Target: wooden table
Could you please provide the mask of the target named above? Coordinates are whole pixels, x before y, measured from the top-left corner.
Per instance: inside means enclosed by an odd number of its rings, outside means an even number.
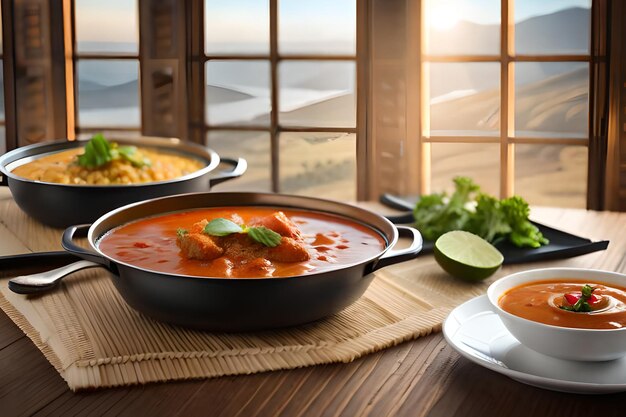
[[[522,384],[479,366],[463,358],[448,346],[440,333],[418,339],[365,357],[348,364],[337,364],[243,376],[226,377],[197,381],[161,383],[144,386],[72,393],[58,374],[34,345],[5,314],[0,312],[0,417],[29,415],[48,416],[88,415],[159,416],[382,416],[585,416],[626,416],[626,393],[601,396],[572,395],[544,390]],[[606,269],[626,273],[626,214],[550,208],[535,208],[533,218],[546,224],[595,239],[611,239],[609,250],[562,261],[527,264],[528,268],[562,265]],[[22,249],[19,243],[0,227],[0,255],[19,253]],[[0,198],[11,198],[5,189],[0,191]],[[432,262],[431,255],[427,255],[422,262]]]

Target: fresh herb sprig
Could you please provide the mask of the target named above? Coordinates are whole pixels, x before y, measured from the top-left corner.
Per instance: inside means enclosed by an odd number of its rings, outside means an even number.
[[[77,161],[79,165],[91,169],[100,167],[114,160],[122,159],[126,160],[136,167],[150,166],[151,163],[149,159],[142,157],[135,146],[118,146],[117,143],[107,141],[102,134],[95,134],[88,142],[85,147],[85,152],[77,157]]]
[[[530,209],[527,202],[519,196],[515,196],[501,200],[481,191],[479,186],[467,177],[454,177],[455,191],[449,196],[445,193],[438,193],[422,196],[415,206],[413,213],[415,221],[415,225],[420,231],[425,239],[433,241],[448,231],[457,230],[464,230],[475,234],[494,244],[503,239],[508,239],[514,246],[536,248],[549,243],[536,226],[528,220]]]
[[[203,232],[209,235],[216,236],[227,236],[234,233],[240,233],[247,234],[251,239],[268,247],[277,247],[281,242],[281,235],[270,229],[263,226],[249,227],[245,225],[239,225],[227,219],[221,218],[217,218],[212,220],[204,227]]]
[[[589,301],[595,288],[587,284],[582,287],[580,298],[572,305],[562,304],[560,308],[567,311],[576,312],[588,312],[592,311]]]

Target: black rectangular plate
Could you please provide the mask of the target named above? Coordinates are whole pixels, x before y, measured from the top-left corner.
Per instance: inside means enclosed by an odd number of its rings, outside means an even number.
[[[504,256],[504,264],[511,264],[569,258],[597,251],[604,250],[608,247],[609,241],[604,240],[594,242],[589,239],[581,237],[532,221],[531,221],[551,243],[536,249],[530,248],[520,248],[513,245],[507,241],[503,241],[495,245]],[[405,210],[413,205],[394,196],[387,195],[383,195],[379,201],[384,204],[397,209]],[[411,223],[413,219],[412,211],[407,212],[396,216],[385,216],[392,222],[398,224],[404,224]],[[434,242],[430,241],[425,241],[423,246],[422,253],[432,253]]]

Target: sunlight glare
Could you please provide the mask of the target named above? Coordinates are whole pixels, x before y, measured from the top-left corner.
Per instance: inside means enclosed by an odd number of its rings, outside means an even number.
[[[435,2],[429,2],[430,9],[427,15],[427,24],[435,30],[444,31],[450,30],[456,25],[460,18],[457,8],[451,3],[439,1]]]

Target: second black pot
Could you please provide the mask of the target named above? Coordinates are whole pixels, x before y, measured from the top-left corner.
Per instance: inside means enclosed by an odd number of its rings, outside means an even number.
[[[123,139],[112,139],[121,144],[150,147],[170,152],[174,152],[205,161],[204,168],[185,176],[165,181],[123,185],[71,185],[41,182],[22,178],[11,173],[13,167],[48,153],[84,146],[85,141],[63,141],[45,142],[18,148],[0,156],[0,169],[3,185],[8,185],[15,201],[24,212],[44,224],[56,228],[64,228],[74,224],[90,223],[109,211],[133,202],[164,196],[184,193],[208,191],[217,184],[243,175],[247,169],[247,162],[241,158],[235,159],[221,158],[216,152],[206,147],[176,139],[149,137]],[[218,174],[215,173],[220,162],[232,166],[232,170]]]

